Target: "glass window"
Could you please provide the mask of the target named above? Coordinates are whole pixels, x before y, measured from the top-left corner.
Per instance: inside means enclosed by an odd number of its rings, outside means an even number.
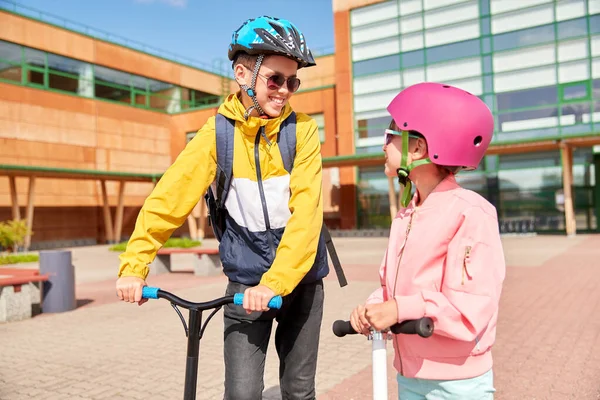
[[[485,17],[481,19],[481,34],[484,35],[489,35],[491,34],[490,25],[490,19],[489,17]]]
[[[543,43],[554,41],[554,26],[550,24],[541,26],[497,35],[493,36],[493,46],[495,51],[510,49],[518,47]]]
[[[41,51],[29,48],[24,48],[24,62],[32,66],[42,68],[46,68],[46,53]]]
[[[354,76],[359,76],[373,74],[393,70],[398,70],[400,67],[400,56],[397,54],[389,56],[374,59],[361,61],[353,63],[353,72]]]
[[[494,108],[494,96],[490,94],[489,95],[481,96],[483,97],[482,99],[490,109],[491,110],[495,109]]]
[[[483,72],[484,74],[488,74],[492,73],[492,61],[491,56],[484,56],[483,59]]]
[[[486,38],[482,38],[482,50],[484,54],[488,54],[491,53],[491,39],[488,37],[484,37]]]
[[[131,104],[131,97],[130,74],[95,65],[94,71],[95,79],[95,86],[94,88],[96,97]]]
[[[590,111],[591,107],[589,102],[583,102],[579,103],[574,103],[562,106],[561,111],[561,120],[560,118],[561,125],[566,125],[581,124],[585,122],[589,122]],[[590,128],[586,128],[583,132],[587,132]],[[587,116],[587,121],[584,121],[584,116]],[[575,133],[583,133],[581,132],[572,132]]]
[[[503,113],[499,113],[498,117],[500,132],[511,132],[525,130],[545,128],[554,127],[558,125],[558,110],[556,106],[552,107],[523,111],[518,111]]]
[[[25,73],[26,82],[35,86],[47,87],[46,60],[46,53],[41,51],[29,48],[24,48],[23,54],[24,56],[24,66],[26,70]]]
[[[498,110],[503,110],[524,108],[540,106],[554,104],[558,103],[558,93],[556,87],[552,86],[544,87],[519,91],[496,94]]]
[[[384,130],[388,128],[391,118],[387,116],[381,117],[367,119],[357,120],[358,134],[358,138],[382,137]],[[381,146],[378,147],[381,149]]]
[[[187,132],[186,135],[186,144],[190,142],[195,136],[197,134],[197,130],[195,131]]]
[[[583,36],[587,35],[587,27],[586,18],[578,18],[571,20],[563,21],[558,23],[557,26],[558,39],[564,39],[574,37]]]
[[[600,14],[598,15],[591,16],[589,17],[590,25],[590,32],[591,34],[600,33]]]
[[[431,63],[444,61],[461,58],[478,55],[480,54],[479,39],[475,39],[462,42],[430,48],[427,49],[427,62]]]
[[[521,169],[541,167],[546,167],[561,166],[561,160],[560,153],[555,150],[551,151],[528,153],[499,155],[498,160],[501,169]]]
[[[402,60],[402,67],[407,68],[424,65],[425,63],[425,55],[424,50],[418,50],[401,54]]]
[[[326,139],[325,132],[325,123],[324,116],[323,112],[318,114],[314,114],[310,115],[316,122],[318,127],[319,133],[320,142],[323,143],[325,142],[325,137]]]
[[[480,0],[480,14],[483,15],[489,15],[490,13],[490,6],[489,1],[491,0]]]
[[[21,82],[22,71],[21,67],[22,51],[21,46],[11,43],[3,41],[0,41],[0,80],[6,80],[18,82]]]
[[[561,100],[566,102],[571,101],[586,99],[590,99],[589,80],[584,82],[579,82],[571,84],[566,85],[562,85],[559,89],[561,96]]]
[[[398,5],[394,2],[390,1],[372,5],[351,10],[350,15],[350,22],[352,27],[373,23],[379,21],[383,21],[398,15]]]
[[[49,77],[49,88],[75,93],[84,94],[84,86],[87,93],[91,87],[91,77],[89,71],[90,66],[83,62],[60,56],[48,53],[47,58]],[[89,93],[90,97],[93,95]]]
[[[493,79],[491,75],[487,75],[483,77],[483,92],[486,93],[493,93]]]

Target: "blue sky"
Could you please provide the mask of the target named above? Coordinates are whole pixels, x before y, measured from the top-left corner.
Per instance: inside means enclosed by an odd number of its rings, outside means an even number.
[[[7,0],[0,0],[0,7],[10,8],[9,2],[14,2],[22,6],[34,8],[76,22],[133,40],[211,65],[215,58],[226,59],[227,49],[231,35],[246,19],[262,15],[270,15],[291,20],[303,31],[311,48],[334,48],[332,0],[101,0]],[[30,10],[25,14],[36,16]],[[17,11],[25,11],[22,7]]]

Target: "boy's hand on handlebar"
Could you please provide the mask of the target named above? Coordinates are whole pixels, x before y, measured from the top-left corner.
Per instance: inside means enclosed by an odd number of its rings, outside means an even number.
[[[147,299],[142,299],[142,289],[147,283],[141,278],[130,276],[119,278],[116,283],[117,296],[123,301],[132,303],[137,302],[140,306],[149,300]]]
[[[374,304],[368,304],[365,308],[365,317],[369,324],[376,330],[382,330],[390,327],[398,322],[398,312],[396,300],[392,299],[382,303]]]
[[[350,321],[351,325],[355,331],[364,335],[368,336],[370,332],[370,325],[365,316],[365,309],[362,305],[358,305],[352,312],[350,317]]]
[[[268,302],[276,295],[271,289],[263,285],[259,285],[254,287],[246,289],[244,293],[243,303],[243,307],[249,315],[254,311],[269,311]]]

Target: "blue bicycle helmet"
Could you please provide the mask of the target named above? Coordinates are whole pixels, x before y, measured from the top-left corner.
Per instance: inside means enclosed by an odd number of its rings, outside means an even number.
[[[278,54],[296,60],[299,64],[299,68],[315,66],[315,61],[310,50],[306,45],[304,35],[290,21],[282,19],[266,16],[250,19],[243,23],[241,27],[233,33],[228,53],[229,60],[234,60],[238,52],[244,52],[251,55],[270,54]]]

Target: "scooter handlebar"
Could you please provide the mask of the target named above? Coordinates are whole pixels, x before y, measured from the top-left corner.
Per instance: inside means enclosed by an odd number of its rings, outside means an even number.
[[[427,317],[424,317],[416,320],[407,320],[396,324],[390,327],[390,331],[395,334],[417,334],[424,338],[430,337],[433,333],[433,322],[431,318]],[[338,320],[334,322],[332,329],[335,336],[342,337],[349,334],[358,334],[351,325],[350,321]]]

